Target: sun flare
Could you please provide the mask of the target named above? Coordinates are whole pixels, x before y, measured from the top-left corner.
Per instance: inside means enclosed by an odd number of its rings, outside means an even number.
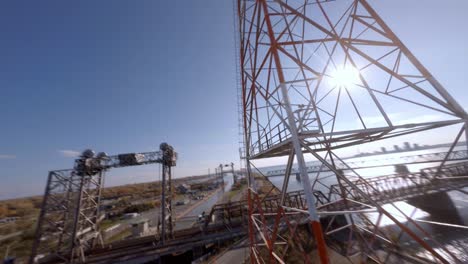
[[[343,87],[349,87],[359,82],[360,77],[359,76],[359,70],[352,66],[341,66],[343,67],[339,67],[331,74],[330,79],[330,81],[332,86]]]

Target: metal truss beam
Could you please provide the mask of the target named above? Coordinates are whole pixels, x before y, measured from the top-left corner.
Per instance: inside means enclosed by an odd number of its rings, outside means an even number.
[[[89,250],[99,245],[103,245],[99,225],[103,217],[100,211],[100,203],[104,181],[104,173],[112,168],[116,168],[159,163],[163,168],[163,194],[161,207],[162,225],[160,240],[163,243],[172,237],[173,229],[171,198],[171,167],[176,165],[177,154],[170,145],[163,143],[160,147],[160,151],[141,153],[133,153],[110,156],[101,153],[94,157],[94,153],[90,151],[77,159],[73,170],[61,170],[49,172],[46,188],[36,230],[35,238],[29,263],[35,263],[37,255],[45,255],[39,262],[53,260],[68,263],[81,263],[86,262],[86,255]],[[167,177],[168,183],[164,182]]]
[[[340,232],[348,237],[341,254],[350,264],[370,260],[381,264],[395,257],[399,241],[393,241],[381,222],[383,217],[389,218],[400,231],[413,239],[435,260],[444,263],[457,262],[457,257],[440,244],[408,215],[400,211],[407,218],[407,223],[402,223],[382,207],[387,200],[379,199],[389,193],[378,187],[375,182],[400,181],[406,191],[422,187],[418,191],[431,192],[421,186],[436,186],[437,179],[426,179],[422,171],[416,178],[386,178],[380,175],[373,180],[364,178],[356,172],[356,168],[373,167],[362,163],[347,163],[336,153],[342,150],[366,146],[375,142],[389,142],[413,135],[422,135],[438,129],[445,132],[455,127],[467,126],[468,116],[464,110],[447,91],[404,45],[365,0],[301,0],[295,1],[237,0],[239,53],[242,91],[243,127],[249,184],[248,198],[251,263],[285,263],[288,255],[302,254],[304,264],[316,261],[307,249],[312,248],[317,252],[322,263],[327,263],[326,248],[330,249],[332,236]],[[262,202],[268,200],[256,186],[254,164],[263,159],[288,156],[283,184],[278,187],[281,193],[278,203],[287,203],[287,191],[291,173],[299,173],[307,203],[303,208],[284,205],[270,211]],[[403,156],[404,162],[391,164],[410,164],[434,161],[441,162],[435,174],[448,179],[439,189],[460,187],[450,175],[446,162],[466,160],[466,152],[451,147],[449,151],[417,158]],[[314,241],[301,239],[302,224],[307,218],[318,224],[313,227]],[[320,199],[340,210],[321,212],[325,207],[315,207]],[[306,154],[322,164],[308,169],[304,160]],[[436,250],[421,238],[421,233],[442,249]],[[455,137],[453,147],[464,134],[468,138],[467,132],[463,128]],[[376,252],[378,242],[386,251],[383,257]],[[324,198],[312,189],[321,188],[322,192],[333,194]],[[369,210],[374,210],[378,217],[376,222],[369,218]],[[297,170],[291,169],[296,161]],[[422,120],[422,115],[432,117]]]

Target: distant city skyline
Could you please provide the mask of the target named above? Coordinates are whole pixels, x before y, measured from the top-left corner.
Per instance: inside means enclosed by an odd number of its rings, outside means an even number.
[[[3,37],[0,46],[0,53],[3,62],[0,66],[0,120],[2,124],[0,143],[0,199],[43,194],[48,170],[72,168],[74,157],[87,148],[112,154],[157,150],[162,141],[173,145],[179,154],[179,161],[174,172],[176,177],[205,174],[221,163],[233,162],[238,166],[238,137],[233,24],[233,6],[231,1],[208,0],[202,2],[185,0],[173,2],[147,1],[143,2],[107,1],[54,2],[44,1],[25,4],[18,1],[1,3],[0,16]],[[465,86],[468,81],[468,28],[464,27],[468,22],[465,12],[468,8],[468,2],[449,0],[442,4],[437,0],[419,1],[374,1],[369,1],[388,24],[408,47],[460,103],[466,110],[468,99]],[[158,180],[157,165],[111,171],[106,178],[106,186]],[[435,143],[447,142],[442,134],[430,136]],[[397,115],[405,119],[403,108]],[[375,146],[391,148],[394,143],[390,142],[388,146]]]

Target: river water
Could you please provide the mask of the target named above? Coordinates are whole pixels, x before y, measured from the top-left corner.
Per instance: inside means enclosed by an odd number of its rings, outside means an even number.
[[[459,227],[450,227],[426,223],[421,221],[437,221],[429,213],[415,207],[403,201],[392,204],[387,204],[383,206],[387,211],[404,224],[408,224],[405,217],[398,210],[402,211],[407,215],[413,215],[412,218],[417,220],[419,225],[425,229],[431,236],[441,244],[446,246],[451,252],[464,263],[468,263],[468,227],[463,228]],[[394,163],[398,163],[399,157],[413,155],[420,155],[448,151],[448,148],[436,148],[432,149],[418,150],[408,152],[381,154],[363,157],[355,157],[344,159],[345,162],[365,162],[366,166],[373,165],[382,165]],[[450,191],[448,194],[458,212],[461,221],[456,224],[464,226],[468,221],[468,202],[467,195],[457,191]],[[382,166],[382,167],[362,169],[355,171],[364,178],[370,178],[378,176],[394,174],[396,169],[392,166]],[[336,177],[330,172],[322,172],[320,175],[320,182],[327,186],[337,183]],[[288,186],[288,191],[294,191],[303,189],[302,183],[296,179],[295,174],[291,174]],[[414,248],[418,255],[424,255],[422,250],[418,251],[419,246],[410,237],[404,236],[400,239],[405,246]],[[410,172],[417,172],[424,168],[435,167],[441,163],[423,163],[421,164],[414,164],[407,166]],[[409,224],[410,229],[434,247],[438,252],[442,253],[440,247],[428,240],[426,236],[415,228],[413,225]],[[380,225],[389,229],[398,230],[393,221],[386,217],[382,217]],[[281,189],[284,180],[284,176],[273,176],[268,178],[274,185]],[[265,175],[272,171],[282,170],[286,166],[272,166],[258,169]],[[375,223],[378,217],[378,213],[371,213],[367,216]],[[326,188],[317,183],[313,188],[319,190],[326,191]],[[312,184],[316,179],[317,175],[314,173],[308,175]],[[314,166],[321,163],[316,162],[308,162],[306,166]],[[455,150],[460,150],[467,147],[456,147]],[[467,187],[464,191],[468,191]],[[295,168],[293,165],[293,172]]]

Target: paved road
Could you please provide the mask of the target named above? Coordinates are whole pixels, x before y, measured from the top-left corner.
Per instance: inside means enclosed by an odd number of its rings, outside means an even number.
[[[230,190],[232,186],[233,182],[233,178],[231,173],[226,173],[224,177],[225,185],[223,191],[221,188],[209,193],[204,192],[204,194],[209,196],[207,200],[201,201],[194,201],[192,200],[187,204],[179,206],[175,206],[176,199],[172,202],[174,202],[173,206],[174,216],[176,216],[183,213],[180,218],[176,220],[175,226],[175,230],[190,228],[197,219],[198,215],[202,214],[203,211],[207,213],[211,210],[211,207],[215,204],[223,197],[224,191]],[[153,227],[157,226],[160,213],[160,208],[156,208],[143,212],[137,217],[130,219],[123,219],[117,223],[124,224],[128,224],[137,221],[141,219],[149,219],[149,225]]]
[[[209,263],[212,264],[218,263],[221,264],[238,264],[243,263],[244,260],[248,257],[249,251],[248,245],[248,241],[249,240],[245,239],[235,244],[229,249],[223,253],[222,253],[211,262]]]

